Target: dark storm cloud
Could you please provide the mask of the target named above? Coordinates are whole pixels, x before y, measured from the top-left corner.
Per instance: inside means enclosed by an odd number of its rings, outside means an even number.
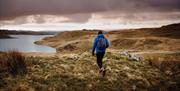
[[[79,17],[75,17],[75,18],[70,17],[70,20],[74,21],[78,21],[78,18],[81,18],[81,20],[86,21],[90,15],[88,14],[92,13],[101,12],[105,12],[114,11],[124,13],[141,12],[172,12],[176,11],[179,12],[180,10],[180,0],[0,0],[0,19],[3,20],[8,19],[12,19],[16,17],[28,15],[43,14],[60,15],[73,14],[84,13],[88,15],[83,18]],[[39,22],[43,22],[43,19],[42,21]]]
[[[7,18],[13,18],[19,16],[27,15],[38,14],[49,14],[56,15],[68,14],[83,13],[96,12],[104,10],[104,5],[106,5],[101,2],[102,1],[104,0],[0,0],[0,13],[1,19]]]
[[[180,1],[178,0],[108,0],[109,2],[108,1],[108,5],[111,11],[112,9],[121,10],[124,12],[143,12],[156,11],[160,12],[167,11],[177,11],[175,10],[179,11],[180,9]]]

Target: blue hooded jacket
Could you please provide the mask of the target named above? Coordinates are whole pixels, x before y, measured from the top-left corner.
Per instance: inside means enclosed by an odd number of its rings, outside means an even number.
[[[107,38],[102,34],[98,34],[94,40],[92,52],[93,52],[93,54],[96,49],[96,54],[101,53],[106,51],[106,49],[107,48],[109,47],[109,42]],[[99,49],[97,46],[97,44],[99,40],[99,38],[105,38],[106,43],[106,48],[104,48],[105,49]]]

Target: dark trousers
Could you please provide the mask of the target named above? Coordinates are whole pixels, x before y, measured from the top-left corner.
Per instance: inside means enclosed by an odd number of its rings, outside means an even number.
[[[105,52],[101,52],[103,53],[98,53],[96,54],[97,62],[99,68],[102,68],[103,64],[102,62]]]

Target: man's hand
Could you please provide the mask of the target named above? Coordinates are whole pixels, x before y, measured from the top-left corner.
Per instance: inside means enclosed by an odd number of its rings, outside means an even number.
[[[93,57],[94,56],[94,52],[92,52]]]
[[[94,57],[95,53],[94,54],[95,50],[95,49],[92,50],[92,54]]]

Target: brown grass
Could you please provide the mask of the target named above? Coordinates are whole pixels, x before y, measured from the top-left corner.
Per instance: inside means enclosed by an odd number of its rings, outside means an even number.
[[[175,36],[173,32],[171,31],[175,32],[178,30],[163,30],[160,28],[154,28],[150,29],[140,29],[132,30],[134,29],[128,30],[114,31],[104,32],[105,36],[109,39],[110,43],[110,49],[117,49],[136,50],[141,50],[145,51],[152,50],[162,50],[171,51],[180,50],[180,47],[178,46],[180,43],[178,38],[174,38],[167,36],[165,36],[167,33],[171,35],[171,36]],[[50,46],[57,49],[58,52],[68,52],[68,51],[72,53],[73,52],[75,53],[80,50],[84,51],[84,49],[86,50],[90,50],[92,47],[92,42],[93,42],[96,35],[97,35],[97,31],[65,31],[67,32],[62,32],[55,36],[51,37],[44,38],[43,40],[35,42],[37,44],[41,44]],[[178,33],[175,35],[179,35],[179,31]],[[161,37],[160,35],[161,33]]]
[[[147,60],[151,66],[154,66],[158,68],[163,72],[171,72],[170,74],[172,75],[178,73],[180,73],[180,60],[179,62],[180,58],[180,56],[179,58],[180,54],[178,53],[174,53],[176,54],[155,54],[147,57]]]
[[[3,53],[0,57],[0,67],[1,71],[6,71],[13,75],[14,76],[18,75],[18,74],[22,75],[26,73],[27,71],[27,67],[25,61],[26,57],[25,59],[25,56],[21,55],[23,54],[17,51],[13,50],[14,51],[9,51],[5,53]]]
[[[170,75],[166,75],[156,68],[144,63],[134,61],[130,61],[125,58],[120,56],[119,53],[107,52],[104,59],[104,65],[107,70],[107,73],[105,77],[101,77],[99,74],[98,69],[96,62],[96,57],[91,56],[91,52],[85,52],[80,54],[77,53],[73,54],[67,53],[69,54],[62,54],[58,56],[50,57],[29,57],[27,62],[31,62],[32,65],[28,66],[28,74],[25,76],[18,76],[15,78],[8,75],[3,78],[4,82],[7,82],[7,86],[3,86],[2,90],[7,89],[7,91],[77,91],[81,90],[86,91],[133,91],[134,88],[137,91],[171,91],[171,87],[175,91],[179,91],[174,89],[178,89],[179,83],[179,76],[174,77],[177,79],[171,79]]]

